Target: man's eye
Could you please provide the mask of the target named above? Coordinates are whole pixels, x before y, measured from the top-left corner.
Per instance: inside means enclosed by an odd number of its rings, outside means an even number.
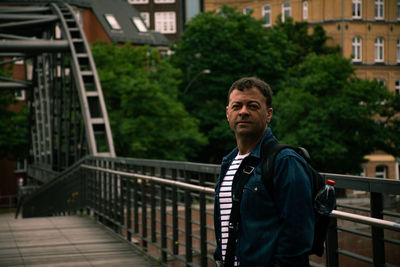
[[[253,110],[257,110],[258,109],[258,105],[254,105],[256,104],[252,105],[249,105],[249,109]]]
[[[239,109],[240,109],[240,105],[232,105],[232,109],[236,110]]]

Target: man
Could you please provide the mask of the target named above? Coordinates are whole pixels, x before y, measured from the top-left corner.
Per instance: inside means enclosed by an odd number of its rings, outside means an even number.
[[[291,149],[284,149],[278,153],[274,163],[273,196],[269,195],[263,183],[261,175],[261,162],[257,165],[244,187],[240,204],[240,216],[234,253],[235,257],[234,266],[308,266],[308,253],[312,247],[314,226],[314,215],[312,203],[311,180],[310,182],[311,171],[305,160]],[[226,109],[226,115],[230,126],[236,138],[237,147],[223,159],[221,166],[221,172],[217,180],[215,190],[215,203],[214,216],[217,247],[214,256],[218,267],[224,264],[229,233],[228,226],[232,203],[232,195],[235,191],[238,183],[235,174],[242,161],[247,157],[254,157],[260,160],[262,145],[276,140],[268,126],[272,118],[273,110],[271,106],[272,94],[270,87],[264,82],[258,79],[250,77],[241,79],[233,83],[228,94],[228,105]]]

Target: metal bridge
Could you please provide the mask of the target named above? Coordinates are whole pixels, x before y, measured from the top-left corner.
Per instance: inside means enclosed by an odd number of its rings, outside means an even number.
[[[173,264],[177,261],[187,266],[213,266],[212,254],[215,247],[213,227],[213,186],[220,167],[215,165],[115,157],[113,142],[104,101],[98,77],[88,44],[70,6],[61,1],[39,6],[0,6],[0,57],[4,57],[3,64],[23,59],[34,75],[27,80],[16,80],[0,76],[0,88],[27,89],[30,108],[30,158],[28,176],[43,184],[23,201],[23,217],[58,216],[79,214],[89,216],[112,229],[119,236],[163,264]],[[326,179],[334,178],[337,188],[364,191],[366,196],[363,203],[339,202],[338,209],[333,214],[324,258],[312,258],[312,266],[400,266],[400,215],[396,209],[387,209],[385,200],[400,198],[400,182],[386,179],[324,174]]]
[[[78,22],[71,7],[67,4],[60,1],[38,6],[19,5],[13,6],[0,6],[0,57],[5,58],[0,64],[5,64],[22,60],[32,73],[28,80],[17,80],[4,77],[0,77],[0,88],[27,90],[30,112],[30,161],[29,176],[41,182],[45,182],[51,179],[56,173],[65,169],[86,155],[115,157],[112,137],[100,83],[91,52],[81,26]]]

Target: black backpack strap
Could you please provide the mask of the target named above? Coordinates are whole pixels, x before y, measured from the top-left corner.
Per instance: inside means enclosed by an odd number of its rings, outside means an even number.
[[[234,266],[235,251],[237,234],[240,218],[240,204],[244,187],[247,182],[255,169],[259,162],[259,159],[249,156],[244,159],[238,169],[234,177],[234,181],[237,180],[238,182],[235,193],[233,193],[232,198],[232,206],[229,223],[229,234],[226,252],[224,264],[223,266]]]
[[[285,144],[281,144],[276,141],[272,141],[263,145],[261,154],[262,160],[262,178],[265,188],[273,198],[274,192],[273,188],[274,164],[276,156],[282,149],[289,148],[296,150],[296,149],[289,145]]]

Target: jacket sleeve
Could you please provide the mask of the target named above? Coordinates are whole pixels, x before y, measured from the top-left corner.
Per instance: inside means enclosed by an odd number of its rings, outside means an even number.
[[[274,254],[274,266],[308,266],[308,252],[312,247],[314,231],[314,214],[312,200],[311,171],[307,163],[297,155],[284,150],[277,156],[275,164],[274,187],[274,197],[280,218],[280,232]]]

